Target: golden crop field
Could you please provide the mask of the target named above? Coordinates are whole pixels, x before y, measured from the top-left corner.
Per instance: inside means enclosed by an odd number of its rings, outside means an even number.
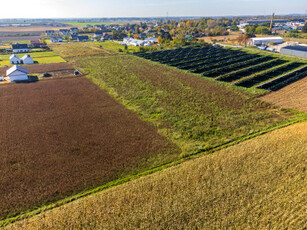
[[[302,229],[306,227],[306,216],[307,198],[306,185],[307,121],[280,129],[206,156],[191,160],[160,172],[76,201],[7,227],[7,229],[230,229]]]
[[[303,112],[307,112],[307,77],[304,78],[283,88],[277,91],[269,93],[261,98],[263,100],[278,106],[295,109]]]

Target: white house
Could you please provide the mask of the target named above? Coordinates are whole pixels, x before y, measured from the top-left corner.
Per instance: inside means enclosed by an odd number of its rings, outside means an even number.
[[[28,54],[24,55],[21,59],[23,64],[34,64],[33,58]]]
[[[18,55],[14,54],[12,54],[9,59],[10,59],[10,63],[13,64],[20,64],[21,62],[21,60]]]
[[[12,47],[14,53],[24,53],[29,52],[28,45],[26,44],[13,44]]]
[[[152,44],[154,43],[158,43],[158,39],[154,37],[148,37],[150,38],[146,38],[145,40]]]
[[[9,81],[13,82],[16,81],[21,81],[28,80],[28,69],[25,68],[17,65],[15,65],[6,71],[6,75],[8,76]]]
[[[260,45],[266,45],[271,42],[273,42],[277,44],[282,44],[283,42],[283,38],[281,37],[260,37],[258,38],[251,38],[252,44],[257,46]]]
[[[53,30],[46,30],[45,32],[47,36],[51,36],[55,34],[55,31]]]
[[[63,42],[63,38],[61,37],[52,37],[51,40],[52,43],[56,43]]]

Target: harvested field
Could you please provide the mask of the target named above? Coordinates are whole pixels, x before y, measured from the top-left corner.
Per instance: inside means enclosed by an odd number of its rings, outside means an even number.
[[[81,43],[76,43],[56,44],[49,44],[50,48],[60,55],[61,57],[66,58],[80,57],[87,56],[100,55],[98,56],[118,55],[118,53],[117,52],[104,49],[102,49],[93,45],[93,44],[83,42]]]
[[[7,42],[17,41],[32,40],[38,40],[42,37],[38,35],[24,36],[3,36],[3,34],[1,35],[0,33],[0,39],[2,42],[9,41]]]
[[[0,107],[3,108],[0,114],[0,212],[0,219],[6,216],[33,208],[97,186],[131,173],[139,172],[156,164],[162,164],[179,156],[179,149],[165,138],[157,134],[156,129],[139,120],[135,113],[130,112],[101,90],[86,78],[81,77],[52,80],[26,84],[17,84],[1,85],[0,90]]]
[[[260,99],[273,104],[279,106],[286,108],[290,108],[298,110],[298,111],[307,112],[307,77],[304,78],[285,87],[277,91],[272,92],[260,98]]]
[[[54,27],[32,26],[26,26],[21,27],[11,26],[9,27],[0,27],[0,33],[3,32],[21,32],[25,33],[30,32],[45,32],[47,30],[55,30],[66,29],[70,29],[71,27],[72,26],[66,27]]]
[[[185,73],[129,55],[121,55],[117,56],[101,57],[97,56],[80,58],[76,62],[76,66],[81,66],[91,79],[133,110],[138,112],[142,118],[153,123],[174,142],[181,146],[186,155],[196,151],[202,151],[240,138],[244,136],[278,124],[287,121],[294,113],[274,108],[270,105],[256,99],[252,95],[224,85],[221,83],[199,78],[194,75]]]
[[[70,229],[302,229],[306,228],[306,206],[307,202],[306,183],[307,122],[281,129],[200,158],[186,162],[180,165],[134,181],[68,204],[15,224],[6,229],[29,229],[33,230]]]
[[[29,71],[30,74],[37,73],[41,73],[55,71],[69,70],[73,70],[74,68],[72,65],[66,62],[61,62],[63,63],[56,63],[44,64],[40,64],[26,65],[26,67]],[[3,67],[1,68],[0,69],[0,75],[4,75],[6,74],[6,70],[11,67]]]

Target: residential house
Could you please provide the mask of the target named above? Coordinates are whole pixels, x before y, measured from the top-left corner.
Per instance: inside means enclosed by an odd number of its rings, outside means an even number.
[[[63,38],[61,37],[52,37],[51,40],[52,43],[56,43],[63,42]]]
[[[33,40],[31,41],[30,42],[30,46],[33,48],[42,48],[46,46],[38,40]]]
[[[140,39],[144,39],[148,37],[147,36],[145,33],[140,33],[139,35]]]
[[[149,42],[151,44],[158,43],[158,39],[154,37],[151,37],[144,39]]]
[[[46,30],[45,33],[47,36],[51,36],[55,35],[55,31],[53,30]]]
[[[78,36],[78,34],[77,33],[73,33],[72,35],[71,33],[70,40],[77,40]]]
[[[65,35],[69,35],[70,34],[70,30],[66,29],[61,29],[59,30],[60,34]]]
[[[89,37],[87,36],[78,36],[77,39],[78,42],[86,41],[85,42],[89,40]]]
[[[77,32],[78,32],[78,28],[77,27],[74,27],[70,28],[70,31],[74,33]]]
[[[17,65],[15,65],[6,71],[6,75],[8,76],[9,81],[13,82],[18,81],[23,81],[28,80],[28,76],[27,74],[29,73],[28,69],[25,68]]]
[[[24,53],[29,52],[28,45],[26,44],[19,44],[17,43],[12,45],[12,49],[14,53]]]
[[[24,55],[21,59],[22,63],[25,64],[34,64],[33,58],[28,54]]]
[[[105,41],[112,40],[112,35],[110,35],[106,33],[104,33],[101,38],[101,41]]]
[[[94,33],[94,38],[99,37],[101,37],[103,33],[102,31],[97,31],[95,32]]]
[[[21,60],[19,56],[15,54],[12,54],[9,59],[11,64],[20,64],[21,62]]]

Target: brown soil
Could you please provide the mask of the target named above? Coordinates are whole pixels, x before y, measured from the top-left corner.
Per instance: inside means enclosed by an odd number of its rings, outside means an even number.
[[[304,78],[279,90],[275,92],[272,92],[267,95],[263,96],[261,99],[263,100],[271,103],[278,106],[295,109],[303,112],[307,112],[307,77]]]
[[[45,32],[47,30],[54,30],[56,31],[62,29],[69,29],[73,26],[65,27],[42,27],[34,26],[20,27],[16,27],[10,26],[12,27],[0,27],[0,32],[21,32],[25,33],[32,32]]]
[[[42,37],[40,36],[0,36],[0,41],[14,41],[29,40],[38,40]]]
[[[91,188],[117,178],[126,173],[134,173],[150,166],[155,163],[149,160],[160,154],[160,163],[167,161],[179,153],[179,149],[163,137],[157,134],[156,129],[139,120],[137,116],[126,109],[84,77],[79,77],[35,82],[37,83],[1,85],[0,94],[0,104],[1,110],[0,119],[0,217],[26,210],[73,194],[77,192]]]

